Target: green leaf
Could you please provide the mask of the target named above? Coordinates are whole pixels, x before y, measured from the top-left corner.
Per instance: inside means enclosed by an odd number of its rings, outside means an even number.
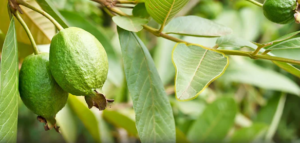
[[[223,36],[217,39],[216,44],[220,47],[233,47],[237,48],[248,47],[255,49],[257,48],[257,46],[251,42],[238,37],[231,35],[227,35],[229,36]]]
[[[192,45],[188,46],[182,43],[178,43],[174,48],[173,53],[173,57],[172,57],[174,65],[176,69],[175,84],[176,98],[179,100],[190,100],[194,98],[198,95],[212,82],[217,78],[221,76],[227,67],[229,62],[228,57],[221,53],[216,52],[209,49],[205,49],[196,45]]]
[[[123,78],[123,74],[122,69],[120,64],[119,59],[116,54],[113,47],[108,38],[105,34],[105,32],[95,26],[88,21],[87,20],[86,18],[76,13],[67,11],[60,11],[61,13],[67,21],[68,25],[76,27],[79,27],[89,32],[95,36],[101,43],[105,49],[108,56],[109,64],[109,68],[108,79],[118,86],[122,86],[121,85]]]
[[[115,16],[112,18],[115,23],[120,27],[126,30],[134,32],[137,32],[143,29],[143,25],[147,24],[148,22],[148,20],[143,18],[137,17],[120,16]]]
[[[288,39],[288,40],[281,42],[277,44],[272,45],[266,50],[271,50],[272,54],[276,55],[277,56],[291,59],[300,60],[300,55],[299,57],[300,49],[300,37],[298,37],[296,38]]]
[[[168,34],[174,34],[190,36],[201,37],[216,37],[231,34],[232,30],[231,29],[227,27],[216,23],[207,19],[196,16],[184,16],[182,17],[175,18],[165,27],[164,32],[166,32]]]
[[[73,95],[69,95],[68,102],[69,103],[71,108],[76,115],[77,115],[82,122],[93,138],[96,142],[101,142],[100,135],[99,127],[99,123],[97,120],[97,119],[91,110],[81,101],[77,97]]]
[[[151,56],[148,50],[136,34],[122,29],[118,27],[118,31],[123,57],[125,73],[127,81],[128,88],[133,101],[134,108],[136,115],[136,124],[139,136],[142,142],[175,142],[176,137],[175,132],[175,127],[174,118],[172,113],[172,109],[167,97]]]
[[[254,120],[255,123],[263,123],[267,125],[270,125],[273,119],[278,105],[280,100],[280,96],[275,96],[277,95],[274,96],[270,99],[268,100],[267,105],[263,106],[259,111],[257,114],[256,118]]]
[[[235,119],[238,109],[237,105],[233,98],[225,97],[221,97],[209,105],[208,105],[204,111],[195,122],[190,129],[187,136],[190,141],[193,142],[220,142],[224,139],[231,127],[233,127]]]
[[[149,18],[150,16],[146,9],[145,3],[138,3],[133,9],[132,14],[133,12],[133,16],[138,17],[145,18]]]
[[[145,2],[146,8],[148,12],[153,19],[160,24],[163,24],[165,20],[166,24],[167,23],[182,9],[189,0],[145,0]]]
[[[225,10],[219,15],[215,21],[231,28],[234,35],[236,35],[246,40],[253,41],[255,41],[261,33],[261,26],[264,22],[262,20],[264,16],[263,17],[262,11],[259,7],[255,8],[244,7],[238,10]]]
[[[282,62],[273,61],[274,65],[275,64],[282,69],[294,75],[294,76],[298,76],[296,77],[300,78],[300,70],[299,69],[295,67],[290,64]]]
[[[38,44],[48,44],[50,43],[52,38],[55,34],[55,28],[53,24],[46,18],[40,14],[26,7],[22,6],[21,7],[23,14],[21,14],[21,16],[26,23],[30,30],[37,45]],[[7,3],[8,1],[4,0],[6,1],[0,1],[0,14],[1,20],[0,29],[5,33],[7,33],[9,21],[9,18],[7,12]],[[31,43],[24,29],[18,21],[16,23],[17,38],[18,42],[21,42],[25,44],[31,44]],[[36,1],[30,0],[32,1],[25,1],[28,3],[33,6],[37,8],[40,8]]]
[[[176,128],[176,143],[189,143],[189,142],[185,135],[180,129]]]
[[[66,21],[59,12],[53,5],[53,3],[49,0],[36,0],[37,2],[43,10],[53,17],[63,28],[67,28],[69,26],[66,23]]]
[[[19,96],[18,87],[18,52],[16,35],[15,22],[13,17],[10,22],[9,28],[6,36],[1,54],[1,62],[0,85],[0,142],[16,142],[17,136],[17,132],[18,110],[18,94]]]
[[[134,136],[138,137],[138,134],[135,126],[135,122],[133,120],[119,112],[118,111],[104,110],[103,113],[103,118],[108,122],[109,122],[117,127],[120,127],[125,129],[130,135],[134,135]]]
[[[272,42],[272,43],[276,43],[281,42],[285,40],[287,40],[299,34],[300,32],[300,31],[295,31],[297,32],[293,32],[285,35],[273,41]]]
[[[56,119],[60,128],[62,136],[64,137],[65,141],[69,143],[73,143],[76,142],[77,137],[78,133],[78,130],[77,125],[75,120],[74,115],[70,107],[70,105],[68,102],[63,109],[59,111],[57,115],[56,114]]]
[[[268,128],[269,127],[265,124],[256,123],[249,127],[242,128],[236,131],[233,135],[230,142],[235,143],[243,143],[260,142],[258,141],[262,142],[263,137],[265,134]]]
[[[226,82],[236,82],[250,84],[263,88],[273,90],[281,91],[297,95],[299,96],[300,94],[300,89],[298,85],[293,81],[285,76],[276,72],[272,70],[260,67],[248,61],[239,60],[238,62],[231,62],[226,72],[225,73],[220,79]]]
[[[107,123],[106,123],[102,117],[101,117],[99,121],[100,125],[100,129],[101,133],[100,131],[101,137],[101,141],[104,143],[110,143],[114,142],[113,135],[111,132],[110,128],[109,128]]]

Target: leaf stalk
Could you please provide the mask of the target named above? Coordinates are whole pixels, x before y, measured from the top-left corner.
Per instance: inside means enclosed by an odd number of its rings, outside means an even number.
[[[30,9],[32,9],[32,10],[37,12],[44,16],[52,22],[56,27],[59,31],[62,30],[63,30],[63,28],[54,18],[44,11],[39,9],[32,6],[26,2],[22,0],[17,0],[17,3],[22,5]]]
[[[300,65],[300,61],[291,59],[284,58],[272,56],[259,54],[253,54],[253,52],[249,52],[233,50],[214,49],[200,45],[199,46],[213,50],[224,53],[224,54],[229,55],[233,55],[249,57],[253,59],[261,59],[275,61],[288,63],[296,65]],[[143,28],[148,31],[154,35],[158,37],[162,37],[169,40],[179,43],[191,44],[193,44],[188,42],[177,38],[169,35],[162,32],[160,34],[159,30],[154,28],[147,25],[143,25]],[[129,16],[120,10],[114,7],[106,7],[106,8],[115,13],[122,16]],[[257,53],[260,51],[258,50],[257,49],[255,53]],[[263,45],[262,47],[266,46],[267,45]],[[252,0],[247,0],[250,1],[254,1]]]
[[[20,23],[24,29],[28,36],[33,48],[34,54],[37,55],[39,53],[38,50],[37,46],[33,37],[28,27],[18,12],[17,10],[14,14],[14,15],[16,18]]]

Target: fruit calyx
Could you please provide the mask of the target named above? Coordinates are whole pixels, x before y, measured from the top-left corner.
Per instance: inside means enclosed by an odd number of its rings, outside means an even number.
[[[57,120],[53,119],[52,123],[43,117],[41,116],[37,116],[37,120],[42,123],[45,123],[44,127],[45,131],[47,131],[53,128],[57,131],[56,132],[60,133],[59,127],[60,129],[60,127],[56,125],[56,121]]]
[[[115,101],[112,99],[106,99],[105,95],[101,93],[96,90],[94,90],[95,94],[94,96],[85,96],[85,99],[87,104],[89,108],[92,108],[94,106],[100,110],[105,110],[106,108],[108,103],[112,103]]]

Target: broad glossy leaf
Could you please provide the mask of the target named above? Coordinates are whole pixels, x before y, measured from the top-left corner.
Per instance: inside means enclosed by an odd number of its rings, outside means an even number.
[[[67,11],[60,11],[63,16],[66,20],[69,26],[79,27],[89,32],[95,36],[101,43],[105,49],[108,56],[109,64],[109,66],[108,79],[114,83],[116,85],[120,87],[124,77],[123,76],[122,69],[120,64],[119,59],[116,54],[113,47],[112,46],[109,39],[108,38],[105,34],[105,32],[95,26],[88,21],[87,20],[86,18],[76,13]]]
[[[40,14],[32,10],[25,7],[21,6],[22,11],[23,9],[23,14],[21,14],[21,16],[28,26],[37,44],[48,44],[52,41],[51,40],[55,33],[55,28],[53,24],[46,18]],[[5,1],[0,1],[0,16],[1,20],[0,29],[5,33],[7,32],[9,17],[8,19],[7,8],[7,0],[3,0]],[[31,44],[24,29],[23,28],[19,23],[20,22],[16,22],[16,29],[18,42],[21,42],[25,44]],[[30,0],[32,1],[25,1],[28,3],[33,6],[37,8],[40,8],[36,1]]]
[[[15,23],[13,17],[10,22],[9,28],[6,36],[1,54],[1,62],[0,85],[0,142],[16,142],[17,136],[17,132],[18,110],[18,94],[19,96],[18,87],[18,52],[16,34]]]
[[[72,110],[78,117],[82,122],[93,138],[96,142],[101,142],[100,135],[99,127],[99,123],[93,112],[81,101],[77,97],[73,95],[69,95],[68,102],[69,103]]]
[[[213,51],[209,49],[205,49],[196,45],[191,45],[187,46],[186,44],[180,43],[175,46],[173,52],[173,62],[176,69],[175,84],[176,98],[179,100],[190,100],[194,98],[198,95],[213,81],[217,78],[221,76],[226,69],[229,62],[228,57],[223,54]]]
[[[132,14],[133,12],[133,16],[138,17],[145,18],[149,18],[150,16],[146,9],[145,3],[138,3],[133,9]]]
[[[63,136],[66,142],[71,143],[72,143],[76,142],[78,131],[77,125],[75,120],[74,115],[70,107],[70,103],[67,102],[67,103],[63,109],[59,111],[57,115],[56,114],[56,119],[60,128],[62,136]]]
[[[145,0],[145,2],[146,8],[148,12],[153,19],[160,24],[163,24],[165,20],[166,22],[166,23],[174,17],[185,5],[189,0]]]
[[[255,49],[257,48],[257,46],[251,42],[243,39],[244,38],[240,38],[232,35],[227,35],[229,36],[223,36],[217,39],[216,44],[220,47],[232,47],[236,48],[249,47]]]
[[[137,32],[143,29],[143,25],[147,24],[148,23],[148,19],[137,17],[120,16],[115,16],[112,18],[115,23],[120,27],[129,31],[136,32]]]
[[[233,127],[238,108],[236,103],[233,98],[226,97],[222,97],[220,98],[219,98],[209,105],[208,105],[204,111],[195,122],[194,122],[187,135],[188,139],[192,142],[221,142],[225,137],[230,129],[231,128]]]
[[[120,127],[125,129],[130,135],[134,135],[134,136],[138,137],[137,128],[136,130],[135,122],[131,119],[125,115],[117,111],[108,110],[104,110],[103,113],[103,118],[108,122],[116,126],[116,127]]]
[[[216,37],[231,34],[232,30],[231,29],[227,27],[214,22],[207,19],[196,16],[184,16],[182,17],[178,17],[171,20],[169,24],[165,27],[164,32],[166,32],[168,34],[176,34],[189,36],[202,37]]]
[[[235,143],[245,143],[258,142],[262,142],[262,140],[264,136],[268,129],[268,126],[266,124],[256,123],[249,127],[242,128],[236,131],[235,132],[231,138],[230,142]]]
[[[281,42],[277,44],[275,44],[267,48],[269,49],[266,50],[271,50],[272,54],[273,54],[277,56],[291,59],[300,60],[300,55],[299,57],[300,49],[300,37],[298,37],[296,38],[288,39],[288,40]]]
[[[66,23],[66,21],[59,12],[53,5],[53,3],[49,0],[36,0],[37,2],[43,10],[53,17],[63,28],[67,28],[69,26]]]
[[[238,62],[231,62],[227,70],[224,74],[220,79],[227,82],[236,82],[250,84],[263,88],[267,89],[280,91],[289,93],[294,94],[299,96],[300,94],[300,89],[298,85],[293,81],[285,76],[272,70],[260,67],[248,61],[242,60],[240,58]]]
[[[136,125],[138,132],[140,138],[142,142],[175,142],[176,137],[175,132],[175,127],[174,118],[172,112],[171,106],[165,93],[163,85],[160,79],[151,56],[148,50],[136,34],[122,29],[118,27],[118,31],[123,57],[125,73],[127,81],[128,88],[133,101],[133,104],[136,115]]]

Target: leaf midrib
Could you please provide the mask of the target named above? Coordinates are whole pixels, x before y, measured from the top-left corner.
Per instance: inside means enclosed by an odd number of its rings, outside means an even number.
[[[206,49],[200,61],[199,62],[199,63],[195,71],[194,72],[192,77],[188,85],[184,91],[178,98],[180,99],[187,91],[191,84],[193,80],[196,75],[197,72],[201,65],[201,64],[203,61],[208,51],[207,49]]]

